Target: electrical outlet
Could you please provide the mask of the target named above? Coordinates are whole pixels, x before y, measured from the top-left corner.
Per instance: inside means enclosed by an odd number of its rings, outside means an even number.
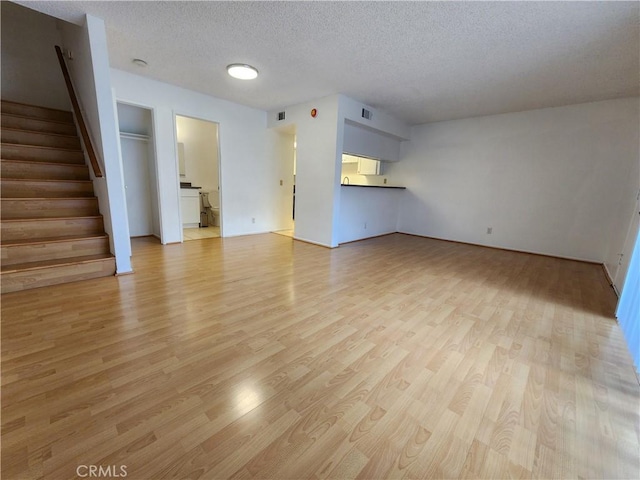
[[[383,183],[386,184],[387,184],[387,178],[384,178]]]
[[[487,227],[487,234],[492,234],[492,227]]]
[[[255,219],[253,216],[251,220],[253,225],[254,223],[255,225]]]
[[[283,180],[280,180],[280,186],[283,186]]]

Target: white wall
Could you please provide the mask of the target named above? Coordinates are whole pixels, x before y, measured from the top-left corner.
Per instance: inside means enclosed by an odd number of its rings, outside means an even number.
[[[1,93],[2,99],[52,108],[67,110],[71,109],[69,98],[54,47],[62,44],[62,37],[58,25],[59,21],[54,18],[3,0],[0,4],[1,14]]]
[[[296,214],[295,237],[329,247],[334,247],[339,244],[335,230],[335,223],[339,206],[339,181],[342,147],[342,130],[339,126],[338,96],[324,98],[302,106],[297,116],[296,127]],[[314,119],[310,115],[311,108],[318,109],[318,116]]]
[[[403,144],[403,160],[389,166],[389,173],[395,175],[399,184],[408,187],[400,209],[399,228],[401,232],[599,262],[605,261],[606,252],[620,251],[630,216],[632,186],[638,187],[639,138],[638,99],[632,98],[468,119],[417,126],[412,129],[411,141]],[[486,235],[487,227],[493,227],[493,235]]]
[[[410,138],[411,130],[409,126],[403,122],[382,111],[375,109],[347,96],[339,95],[341,108],[341,115],[344,120],[352,125],[361,126],[377,133],[381,133],[384,135],[406,140]],[[368,109],[373,115],[370,120],[362,118],[362,108]]]
[[[388,188],[354,187],[342,186],[341,190],[339,224],[339,243],[343,243],[380,235],[397,232],[398,209],[404,190]]]
[[[383,190],[375,188],[338,187],[334,194],[335,201],[333,241],[341,243],[397,231],[398,202],[403,190]],[[343,141],[337,145],[341,153],[352,149],[370,156],[394,161],[398,159],[399,140],[410,138],[410,128],[403,122],[379,110],[374,109],[356,100],[339,94],[339,123]],[[367,184],[379,184],[383,182],[384,177],[371,177],[363,182]],[[362,108],[368,109],[372,114],[372,119],[362,119]],[[339,171],[342,175],[342,156],[340,155]],[[387,163],[380,167],[386,169]],[[338,176],[338,185],[342,177]],[[366,221],[368,228],[363,228]]]
[[[408,137],[409,129],[405,124],[387,115],[383,112],[377,111],[343,95],[335,95],[285,108],[286,120],[278,121],[278,110],[268,112],[268,125],[274,129],[286,127],[295,127],[297,143],[296,160],[296,209],[295,238],[330,247],[338,246],[342,237],[340,231],[340,211],[342,156],[344,141],[345,123],[366,125],[367,129],[402,138]],[[374,113],[372,120],[368,121],[361,118],[361,107],[366,107]],[[315,108],[318,113],[315,118],[311,117],[310,112]]]
[[[100,211],[104,218],[105,229],[109,235],[111,250],[116,258],[117,273],[124,273],[132,271],[130,258],[131,252],[120,150],[116,117],[116,108],[112,93],[105,26],[103,20],[87,15],[83,27],[65,23],[62,28],[63,47],[73,52],[73,60],[67,63],[92,140],[104,174],[102,178],[93,178],[94,190],[99,200]]]
[[[295,126],[297,147],[296,152],[296,201],[295,238],[328,247],[337,247],[338,242],[334,232],[334,222],[337,222],[337,210],[339,203],[339,179],[341,164],[342,138],[342,128],[339,119],[339,96],[335,95],[286,108],[286,121],[276,122],[277,112],[269,112],[269,126],[280,129],[288,125]],[[310,114],[312,108],[317,109],[317,115],[314,119]],[[276,141],[271,148],[277,152]],[[274,128],[273,133],[279,134]]]
[[[277,201],[277,159],[269,146],[275,133],[266,129],[266,113],[261,111],[112,68],[111,79],[118,101],[144,105],[153,109],[155,134],[154,138],[158,170],[158,180],[160,196],[162,236],[163,243],[180,242],[182,232],[180,220],[179,197],[179,179],[174,115],[183,115],[219,123],[220,158],[221,164],[221,205],[224,235],[229,236],[271,231],[278,222]],[[250,220],[255,217],[255,224]]]
[[[209,197],[210,203],[214,206],[219,206],[218,187],[219,183],[218,162],[218,124],[182,116],[178,116],[176,120],[177,128],[177,141],[184,144],[185,170],[185,175],[180,181],[191,182],[193,186],[202,187],[201,191],[210,193]]]

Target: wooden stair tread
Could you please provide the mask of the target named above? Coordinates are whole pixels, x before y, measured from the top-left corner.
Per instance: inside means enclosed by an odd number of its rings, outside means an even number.
[[[0,129],[3,131],[19,132],[24,133],[38,135],[45,135],[49,136],[67,138],[74,139],[78,138],[77,134],[66,134],[51,132],[46,132],[40,131],[21,128],[9,127],[4,127],[4,126]]]
[[[36,162],[59,163],[85,165],[85,158],[82,149],[75,144],[72,149],[52,146],[34,145],[27,145],[18,143],[3,141],[0,150],[2,158],[14,160],[24,160]]]
[[[0,140],[4,143],[24,145],[30,145],[42,147],[48,147],[74,149],[81,149],[81,143],[77,134],[70,134],[36,131],[31,130],[27,127],[13,128],[3,125],[0,131]]]
[[[95,196],[87,196],[85,197],[3,197],[0,203],[7,201],[40,201],[44,200],[48,201],[55,200],[92,200],[96,198]]]
[[[1,163],[0,191],[2,216],[0,224],[0,244],[2,281],[0,290],[5,293],[113,275],[116,271],[115,258],[109,251],[109,238],[104,229],[104,220],[98,209],[98,201],[93,192],[93,185],[72,112],[12,102],[2,100],[0,138]]]
[[[25,160],[0,159],[0,177],[3,179],[32,179],[69,180],[90,180],[90,173],[87,165],[68,163],[44,162],[39,161]]]
[[[15,113],[10,112],[0,111],[1,116],[8,116],[28,120],[32,120],[41,122],[75,126],[74,121],[67,121],[59,119],[48,119],[36,117]]]
[[[61,121],[55,119],[37,118],[9,113],[3,113],[0,115],[2,127],[7,128],[24,129],[32,131],[36,131],[42,133],[56,133],[68,135],[77,135],[76,124],[69,120]]]
[[[79,148],[70,148],[47,146],[37,145],[25,144],[2,142],[0,148],[13,147],[50,150],[58,151],[63,152],[72,152],[74,153],[83,151]]]
[[[61,215],[38,219],[22,218],[3,220],[0,224],[0,245],[8,245],[17,243],[21,241],[35,241],[39,239],[62,238],[71,236],[80,237],[105,235],[104,226],[104,218],[100,215],[78,215],[69,213],[75,216]],[[49,246],[55,244],[49,243],[42,245]],[[105,237],[98,240],[106,240]],[[13,249],[19,245],[13,245]]]
[[[0,183],[2,187],[0,193],[0,197],[13,199],[18,198],[83,198],[94,194],[92,181],[82,180],[61,180],[57,182],[47,181],[42,181],[38,179],[2,179]]]
[[[1,158],[0,162],[5,162],[22,164],[29,165],[36,165],[64,167],[85,168],[89,168],[85,164],[71,163],[54,162],[36,161],[24,159],[7,159]]]
[[[74,220],[91,219],[97,219],[102,218],[102,215],[82,215],[78,216],[73,216],[51,217],[44,217],[39,219],[27,218],[21,218],[3,219],[2,223],[32,222],[37,221],[41,222],[54,221]]]
[[[32,105],[4,100],[2,100],[0,108],[0,113],[7,114],[19,115],[30,119],[65,122],[66,123],[74,123],[74,119],[73,115],[70,111]]]
[[[30,178],[2,178],[1,181],[14,182],[37,182],[54,183],[52,184],[59,183],[92,183],[92,180],[61,179],[52,179]]]
[[[73,113],[69,110],[65,110],[48,107],[41,106],[23,103],[10,100],[3,99],[0,103],[0,112],[4,114],[4,110],[2,107],[5,105],[9,106],[10,105],[15,105],[19,106],[28,107],[62,113],[67,114]]]
[[[51,260],[47,260],[10,265],[3,265],[0,269],[0,273],[5,274],[20,271],[32,270],[55,267],[59,266],[100,261],[114,259],[113,255],[109,254],[104,254],[100,255],[91,255],[59,259]]]
[[[48,243],[56,243],[77,241],[81,240],[100,239],[106,238],[108,237],[106,233],[102,234],[78,235],[73,235],[57,237],[45,237],[33,239],[26,239],[12,240],[6,243],[0,241],[0,246],[5,247],[24,245],[32,245]]]

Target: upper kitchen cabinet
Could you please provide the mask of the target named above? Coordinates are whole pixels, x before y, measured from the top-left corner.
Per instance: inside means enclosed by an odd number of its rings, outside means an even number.
[[[349,154],[388,161],[398,161],[400,157],[400,139],[381,132],[354,124],[346,120],[344,127],[343,152]]]
[[[382,175],[381,161],[374,159],[351,155],[349,154],[343,154],[342,156],[343,172],[350,173],[355,173],[359,175]],[[355,164],[355,172],[353,170],[345,170],[344,164]]]
[[[358,161],[357,174],[362,175],[381,175],[381,162],[377,160],[362,158]]]

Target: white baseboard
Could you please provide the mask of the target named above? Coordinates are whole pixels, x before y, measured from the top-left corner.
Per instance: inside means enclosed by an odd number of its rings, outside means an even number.
[[[559,255],[532,250],[528,250],[520,249],[498,245],[493,245],[483,244],[435,236],[403,231],[399,231],[398,233],[420,237],[452,242],[476,246],[483,247],[528,254],[537,255],[581,262],[602,265],[601,261],[584,258]]]
[[[310,240],[297,236],[294,235],[294,240],[296,240],[315,245],[327,248],[337,248],[330,245]]]
[[[613,281],[612,275],[610,273],[606,265],[603,262],[602,266],[603,270],[608,281],[615,293],[618,298],[620,297],[620,293],[615,285]]]

